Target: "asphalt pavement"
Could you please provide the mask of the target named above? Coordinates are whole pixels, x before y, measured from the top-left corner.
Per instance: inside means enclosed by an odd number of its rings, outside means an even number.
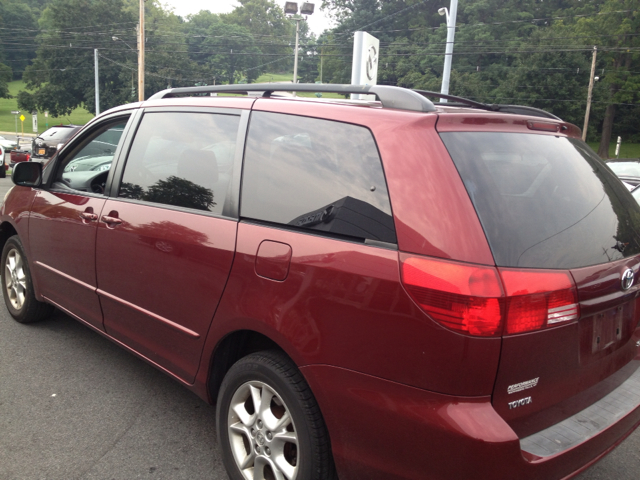
[[[58,311],[51,319],[32,325],[21,325],[11,319],[0,294],[0,480],[103,480],[164,479],[215,480],[227,478],[222,465],[215,432],[215,409],[165,375],[85,326]],[[637,480],[640,476],[640,429],[604,459],[576,478],[580,480]],[[11,184],[10,178],[0,179],[0,201]]]

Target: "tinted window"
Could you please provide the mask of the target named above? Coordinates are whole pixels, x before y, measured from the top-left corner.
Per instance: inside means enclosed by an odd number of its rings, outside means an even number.
[[[138,129],[129,153],[119,192],[120,197],[128,198],[218,213],[222,212],[231,176],[240,116],[201,113],[159,112],[145,114]]]
[[[640,227],[640,209],[624,186],[583,142],[568,138],[534,134],[454,132],[440,134],[459,171],[480,218],[498,266],[545,268],[574,268],[607,262],[640,253],[639,237]]]
[[[369,239],[395,243],[396,239],[388,194],[381,162],[371,133],[365,128],[337,122],[255,111],[251,118],[244,163],[241,214],[245,217],[361,239]]]

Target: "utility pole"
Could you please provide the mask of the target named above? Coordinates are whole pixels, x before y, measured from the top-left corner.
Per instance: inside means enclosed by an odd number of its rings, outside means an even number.
[[[441,93],[444,94],[449,94],[449,87],[451,67],[455,33],[458,0],[451,0],[449,12],[445,7],[439,10],[439,14],[446,14],[447,31],[447,35],[445,55]],[[447,99],[441,99],[441,103],[446,103]]]
[[[593,53],[591,71],[589,85],[588,90],[588,94],[586,110],[583,131],[582,136],[582,140],[586,142],[587,135],[587,131],[589,119],[591,103],[592,99],[592,93],[594,82],[595,68],[596,62],[597,46],[593,46]]]
[[[138,91],[139,101],[145,101],[144,87],[145,81],[144,74],[145,76],[145,39],[144,16],[144,0],[139,0],[140,10],[139,17],[138,40]]]
[[[98,116],[100,113],[99,90],[99,72],[98,53],[98,49],[94,49],[94,54],[95,76],[95,111],[96,111],[95,115]]]
[[[298,18],[300,19],[295,19],[296,23],[296,37],[294,55],[294,63],[293,80],[293,84],[297,84],[297,76],[298,60],[299,38],[299,25],[302,18]],[[293,96],[296,96],[296,92],[293,92]]]

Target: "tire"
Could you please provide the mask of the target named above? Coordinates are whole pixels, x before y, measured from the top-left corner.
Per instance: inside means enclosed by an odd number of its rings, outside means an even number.
[[[277,351],[263,351],[246,356],[232,366],[222,382],[217,401],[217,418],[218,438],[221,444],[223,461],[230,479],[235,480],[329,480],[337,478],[332,458],[328,433],[315,398],[299,370],[289,358]],[[268,408],[259,408],[266,400],[270,400]]]
[[[27,259],[19,237],[15,234],[6,241],[2,253],[2,260],[1,285],[5,303],[9,312],[14,319],[21,323],[31,323],[40,321],[52,314],[53,306],[36,300]]]

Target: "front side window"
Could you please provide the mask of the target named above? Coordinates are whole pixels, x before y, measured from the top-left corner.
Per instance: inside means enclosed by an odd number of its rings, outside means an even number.
[[[380,158],[372,135],[366,128],[338,122],[263,112],[253,112],[251,119],[244,162],[241,209],[242,217],[290,226],[360,240],[373,240],[391,243],[397,243],[388,192]]]
[[[125,167],[118,197],[218,213],[222,212],[231,178],[238,129],[240,117],[236,115],[180,112],[152,112],[144,115],[132,144]]]
[[[79,148],[74,149],[70,155],[64,158],[57,171],[54,187],[66,189],[71,189],[84,192],[103,193],[108,174],[112,164],[115,153],[120,141],[129,116],[125,116],[105,123],[82,140]]]

